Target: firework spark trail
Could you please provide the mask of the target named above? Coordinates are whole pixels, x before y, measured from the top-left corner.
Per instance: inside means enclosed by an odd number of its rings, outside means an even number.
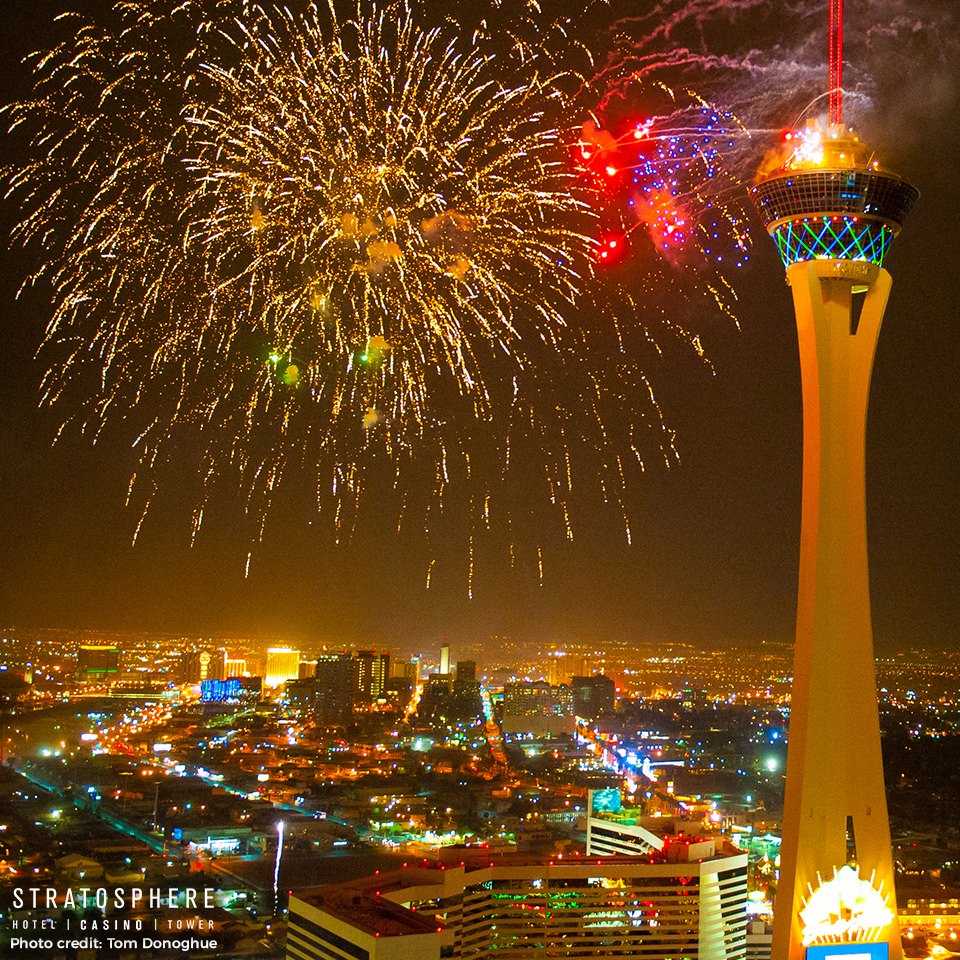
[[[608,33],[612,52],[601,71],[615,91],[622,78],[633,75],[651,81],[666,75],[671,83],[689,83],[705,96],[722,101],[756,137],[742,142],[742,155],[736,162],[746,180],[769,145],[769,135],[801,122],[805,116],[826,112],[827,62],[827,5],[819,0],[792,0],[775,8],[763,0],[662,0],[641,13],[620,19]],[[954,109],[958,98],[956,78],[960,62],[960,12],[950,0],[864,0],[847,8],[846,46],[850,69],[845,75],[844,97],[854,120],[871,125],[870,137],[887,127],[883,141],[895,143],[904,137],[905,127],[930,136],[930,121]]]
[[[398,505],[397,523],[439,528],[451,497],[470,515],[468,590],[472,590],[476,532],[505,526],[511,540],[519,524],[503,491],[542,492],[566,538],[574,535],[569,502],[579,475],[589,476],[627,519],[622,490],[652,451],[670,463],[676,452],[643,369],[661,333],[700,346],[680,320],[649,314],[647,300],[679,290],[695,312],[729,310],[733,291],[715,269],[701,283],[667,258],[642,265],[645,293],[626,293],[609,277],[597,284],[598,229],[606,214],[595,188],[569,160],[580,138],[586,85],[577,69],[558,69],[551,32],[474,48],[448,28],[421,29],[407,7],[358,5],[349,21],[314,3],[297,13],[240,0],[217,5],[214,17],[192,0],[117,3],[106,27],[71,19],[69,39],[36,62],[35,98],[7,109],[12,128],[24,127],[37,159],[9,174],[10,191],[24,210],[16,239],[45,250],[35,281],[52,285],[54,307],[43,349],[48,366],[42,397],[96,438],[113,423],[132,436],[140,459],[129,497],[140,504],[139,532],[168,463],[192,456],[203,488],[193,514],[192,537],[200,533],[210,490],[231,476],[242,490],[254,542],[261,537],[274,493],[298,471],[315,476],[316,507],[348,533],[385,464]],[[665,111],[649,140],[673,144],[658,160],[662,172],[680,159],[694,97]],[[690,207],[706,207],[709,175],[674,199]],[[709,171],[708,151],[700,146],[682,168]]]
[[[640,228],[646,232],[660,257],[675,267],[695,264],[703,283],[713,289],[720,309],[729,311],[734,295],[719,267],[728,257],[738,269],[749,260],[750,239],[742,197],[742,182],[730,169],[729,156],[737,154],[745,134],[737,119],[688,90],[677,91],[658,82],[647,84],[634,72],[627,78],[619,80],[596,112],[617,127],[618,136],[589,122],[584,125],[578,160],[610,194],[621,197],[626,204],[624,241]],[[633,119],[638,101],[657,108],[644,113],[641,121]],[[615,249],[601,250],[601,258],[615,254]],[[615,115],[627,108],[627,123]],[[699,344],[691,341],[701,355]]]

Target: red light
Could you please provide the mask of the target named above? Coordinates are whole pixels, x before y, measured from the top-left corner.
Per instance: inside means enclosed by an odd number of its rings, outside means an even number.
[[[617,234],[599,238],[599,249],[597,253],[597,260],[602,263],[611,265],[619,262],[627,255],[629,247],[625,235]]]

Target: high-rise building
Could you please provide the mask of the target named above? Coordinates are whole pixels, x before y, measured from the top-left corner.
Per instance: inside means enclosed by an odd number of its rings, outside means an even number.
[[[566,656],[562,651],[551,650],[546,653],[546,661],[543,675],[543,679],[552,685],[559,685],[568,681],[572,675],[569,671]]]
[[[423,687],[417,710],[418,721],[424,724],[446,724],[452,722],[454,718],[454,711],[451,681],[449,675],[433,674],[427,680]]]
[[[390,657],[389,676],[380,697],[397,710],[405,710],[411,705],[415,688],[419,681],[419,662],[417,658],[406,660]]]
[[[678,839],[647,856],[552,860],[526,857],[455,866],[414,866],[359,881],[320,888],[290,897],[287,960],[440,960],[441,956],[472,960],[490,955],[510,960],[523,960],[529,956],[657,960],[687,958],[694,960],[741,960],[745,957],[747,855],[706,855],[702,846]]]
[[[401,678],[407,681],[414,686],[419,682],[419,662],[418,658],[414,658],[407,660],[395,658],[391,658],[389,676],[392,678]]]
[[[472,661],[457,661],[455,678],[452,687],[452,716],[455,722],[470,724],[478,722],[483,712],[481,685],[476,678],[476,663]]]
[[[179,678],[181,683],[196,684],[210,679],[222,680],[225,675],[226,651],[222,648],[209,647],[187,652],[181,656]]]
[[[589,677],[577,676],[572,677],[570,682],[573,696],[573,708],[576,716],[588,719],[595,719],[604,714],[612,713],[614,709],[616,688],[613,680],[601,674],[597,674]]]
[[[557,686],[569,683],[574,676],[591,676],[597,668],[596,661],[581,654],[577,654],[562,650],[550,650],[547,654],[544,669],[544,679],[553,686]]]
[[[575,727],[572,690],[567,686],[554,687],[544,682],[534,682],[519,684],[506,684],[504,690],[502,728],[504,734],[542,738],[573,734]]]
[[[278,687],[288,680],[298,678],[299,673],[300,651],[287,647],[268,648],[267,653],[264,683],[266,687]]]
[[[317,658],[315,674],[311,679],[313,690],[313,701],[314,721],[320,725],[341,725],[349,721],[355,705],[357,682],[357,662],[348,654],[324,654]]]
[[[120,650],[112,644],[87,644],[79,647],[77,659],[77,678],[86,681],[101,681],[115,679],[119,671],[120,665]]]
[[[224,678],[239,677],[244,676],[247,672],[247,663],[245,659],[239,658],[232,658],[228,656],[225,661]]]
[[[463,661],[457,661],[455,679],[459,682],[467,682],[472,683],[476,681],[476,662],[471,660],[465,660]]]
[[[868,581],[865,502],[865,432],[869,387],[875,348],[892,281],[882,264],[918,192],[911,184],[881,168],[874,154],[842,124],[840,92],[840,0],[831,0],[829,125],[810,124],[784,165],[753,188],[753,198],[781,255],[792,291],[798,331],[803,400],[803,483],[798,610],[779,883],[774,908],[773,960],[809,960],[850,954],[899,960],[902,955],[896,910],[892,853],[883,776]]]
[[[413,685],[407,680],[401,676],[391,676],[387,681],[386,685],[381,695],[381,699],[395,711],[405,711],[411,705],[414,689]]]
[[[357,664],[357,693],[359,702],[373,703],[379,698],[384,690],[390,674],[390,654],[385,652],[378,653],[373,650],[358,650],[354,658]]]
[[[450,649],[449,644],[445,643],[441,646],[440,657],[440,674],[446,676],[450,674]]]

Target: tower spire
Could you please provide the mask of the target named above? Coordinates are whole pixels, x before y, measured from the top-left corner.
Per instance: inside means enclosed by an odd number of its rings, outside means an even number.
[[[843,10],[843,0],[829,0],[829,32],[828,55],[828,120],[831,125],[837,125],[842,124],[842,69],[843,65],[842,42]]]

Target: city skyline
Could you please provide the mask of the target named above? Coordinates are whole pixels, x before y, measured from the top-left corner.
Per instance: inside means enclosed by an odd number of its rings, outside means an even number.
[[[380,645],[449,636],[452,645],[502,633],[530,642],[685,641],[704,647],[723,641],[789,641],[793,632],[800,505],[800,382],[787,288],[756,220],[752,264],[738,281],[740,333],[729,320],[706,316],[697,323],[714,372],[687,356],[669,356],[649,371],[668,422],[675,431],[682,462],[669,470],[654,462],[630,494],[639,525],[628,548],[614,516],[591,517],[571,546],[558,541],[545,551],[543,581],[529,565],[517,573],[501,562],[479,567],[469,602],[462,544],[450,543],[425,590],[425,558],[416,537],[396,537],[374,510],[353,545],[334,547],[331,535],[313,530],[292,497],[282,502],[245,580],[246,545],[229,530],[238,510],[222,493],[211,505],[210,531],[189,549],[189,513],[177,503],[189,479],[175,476],[135,548],[129,544],[137,516],[122,508],[132,456],[121,436],[108,436],[96,447],[70,434],[51,452],[54,418],[35,408],[40,367],[32,357],[46,318],[40,298],[11,299],[29,261],[19,250],[9,251],[3,271],[5,365],[2,464],[4,541],[0,617],[6,627],[56,626],[263,635],[287,640]],[[881,135],[871,137],[884,159],[919,185],[922,198],[890,260],[898,278],[879,343],[867,435],[868,528],[875,636],[879,652],[917,644],[948,646],[955,639],[959,605],[951,573],[960,560],[960,520],[952,509],[960,436],[954,368],[960,353],[960,334],[949,284],[957,257],[946,232],[957,189],[948,165],[957,134],[926,123],[928,136],[915,150]],[[8,54],[0,81],[15,96],[27,89],[20,55],[38,45],[60,3],[48,2],[3,18]],[[956,90],[948,79],[940,101],[955,110]],[[919,105],[904,124],[922,127],[925,113]],[[957,56],[948,37],[940,53]]]
[[[456,869],[497,866],[493,880],[533,879],[532,903],[578,885],[590,894],[596,858],[607,857],[605,869],[637,877],[655,922],[645,926],[633,903],[610,902],[601,929],[617,944],[636,939],[655,952],[652,934],[695,938],[692,913],[679,928],[664,922],[674,895],[697,898],[683,851],[731,881],[741,904],[746,880],[749,908],[730,917],[728,958],[746,955],[766,956],[782,795],[789,677],[789,650],[623,653],[633,661],[606,664],[612,680],[577,675],[591,666],[570,656],[546,667],[557,686],[515,679],[516,651],[489,647],[494,673],[458,657],[454,675],[429,675],[391,657],[387,687],[378,695],[364,689],[362,662],[371,652],[319,657],[280,687],[267,688],[259,676],[229,678],[223,652],[187,639],[128,638],[124,644],[78,645],[76,636],[18,642],[4,637],[4,723],[0,735],[6,803],[3,896],[13,901],[13,948],[28,949],[28,936],[49,912],[49,895],[68,912],[83,880],[143,888],[141,907],[119,918],[129,931],[169,929],[147,892],[189,875],[192,887],[218,887],[215,902],[194,917],[229,945],[251,930],[269,935],[271,954],[295,953],[310,887],[361,880],[342,936],[402,935],[376,907],[405,865],[456,878]],[[934,957],[958,938],[956,797],[957,655],[905,653],[879,662],[886,759],[893,773],[890,800],[906,957]],[[435,923],[456,940],[469,932],[449,909]],[[702,937],[713,931],[710,898],[700,901]],[[270,672],[261,650],[250,673]],[[599,925],[586,923],[580,933],[591,937]],[[126,861],[116,860],[120,830]],[[526,664],[536,677],[543,657]],[[32,902],[29,890],[52,891]],[[503,922],[507,937],[523,932]]]

